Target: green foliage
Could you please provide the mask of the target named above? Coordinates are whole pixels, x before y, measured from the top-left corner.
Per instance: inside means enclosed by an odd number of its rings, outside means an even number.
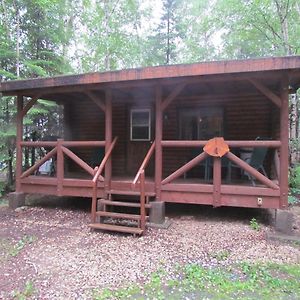
[[[13,297],[13,299],[21,300],[32,299],[30,298],[34,295],[35,291],[34,285],[32,281],[30,280],[26,282],[25,286],[23,291],[13,291],[12,295]]]
[[[30,236],[24,235],[22,239],[20,239],[10,252],[10,255],[14,257],[18,255],[23,249],[26,245],[31,244],[37,239],[33,236]]]
[[[250,226],[253,230],[258,231],[262,228],[261,227],[256,218],[252,218],[250,221]]]
[[[205,268],[197,264],[189,264],[182,266],[175,272],[171,274],[156,272],[151,275],[150,279],[146,284],[134,285],[117,289],[106,289],[102,291],[94,290],[93,299],[97,300],[112,299],[234,299],[294,299],[300,293],[300,285],[299,281],[300,269],[299,265],[256,264],[252,264],[244,262],[238,265],[233,265],[226,268],[219,267],[211,268]]]
[[[289,176],[289,186],[294,189],[300,189],[300,165],[299,165],[292,168],[290,169]]]

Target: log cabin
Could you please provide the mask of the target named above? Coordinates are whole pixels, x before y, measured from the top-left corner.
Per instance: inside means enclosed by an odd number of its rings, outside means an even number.
[[[85,197],[92,198],[90,228],[143,234],[149,213],[153,221],[161,222],[164,211],[164,203],[186,203],[211,205],[215,207],[224,206],[283,209],[287,207],[289,155],[289,94],[294,93],[300,86],[300,56],[207,62],[183,65],[172,65],[73,75],[1,82],[0,90],[3,96],[17,96],[16,181],[15,201],[21,201],[26,193],[38,193],[48,195]],[[39,99],[54,101],[63,106],[64,135],[55,140],[27,141],[23,140],[23,118]],[[25,169],[23,162],[24,148],[48,148],[43,157]],[[52,175],[42,175],[37,171],[51,158],[56,170]],[[136,227],[106,222],[107,218],[131,220],[136,221]],[[138,209],[130,214],[128,208]]]

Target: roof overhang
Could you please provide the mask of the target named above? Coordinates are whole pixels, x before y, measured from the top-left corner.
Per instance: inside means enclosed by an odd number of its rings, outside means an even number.
[[[191,64],[150,67],[131,69],[116,71],[90,73],[75,75],[68,75],[45,78],[40,78],[2,82],[0,85],[0,92],[4,95],[17,95],[32,96],[41,93],[61,93],[72,90],[73,92],[88,89],[104,89],[108,87],[145,86],[160,84],[165,85],[169,84],[173,85],[188,80],[189,82],[206,81],[210,82],[219,81],[232,81],[250,78],[260,78],[266,80],[268,79],[270,84],[274,85],[280,82],[280,79],[286,78],[293,90],[297,90],[300,86],[300,56],[290,56],[288,57],[278,57],[240,60],[222,61],[206,62]]]

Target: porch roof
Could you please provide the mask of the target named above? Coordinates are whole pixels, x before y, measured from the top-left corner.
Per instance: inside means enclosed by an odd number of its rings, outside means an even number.
[[[4,95],[15,95],[20,94],[26,96],[33,96],[40,93],[48,95],[51,100],[51,95],[56,95],[69,92],[82,92],[90,89],[99,90],[111,87],[115,88],[147,86],[153,86],[158,83],[165,85],[173,85],[182,82],[192,83],[218,81],[239,81],[242,79],[257,78],[262,79],[267,86],[278,86],[283,76],[289,78],[289,84],[293,90],[297,90],[300,86],[300,56],[290,56],[288,57],[277,57],[240,60],[220,61],[206,62],[191,64],[174,65],[150,67],[105,72],[85,73],[87,74],[55,76],[54,77],[9,81],[0,83],[0,92]]]

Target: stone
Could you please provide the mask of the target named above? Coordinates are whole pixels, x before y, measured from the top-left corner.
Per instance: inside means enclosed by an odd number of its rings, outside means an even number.
[[[19,207],[25,206],[25,194],[23,193],[17,192],[13,192],[8,195],[9,203],[9,208],[14,209],[18,208]]]
[[[150,223],[158,224],[162,224],[165,223],[165,202],[159,201],[154,201],[156,202],[151,202],[150,217],[149,219]]]
[[[286,210],[279,210],[279,208],[276,212],[275,219],[275,230],[281,233],[288,234],[286,235],[291,235],[293,231],[293,222],[294,220],[293,215],[290,211]]]

